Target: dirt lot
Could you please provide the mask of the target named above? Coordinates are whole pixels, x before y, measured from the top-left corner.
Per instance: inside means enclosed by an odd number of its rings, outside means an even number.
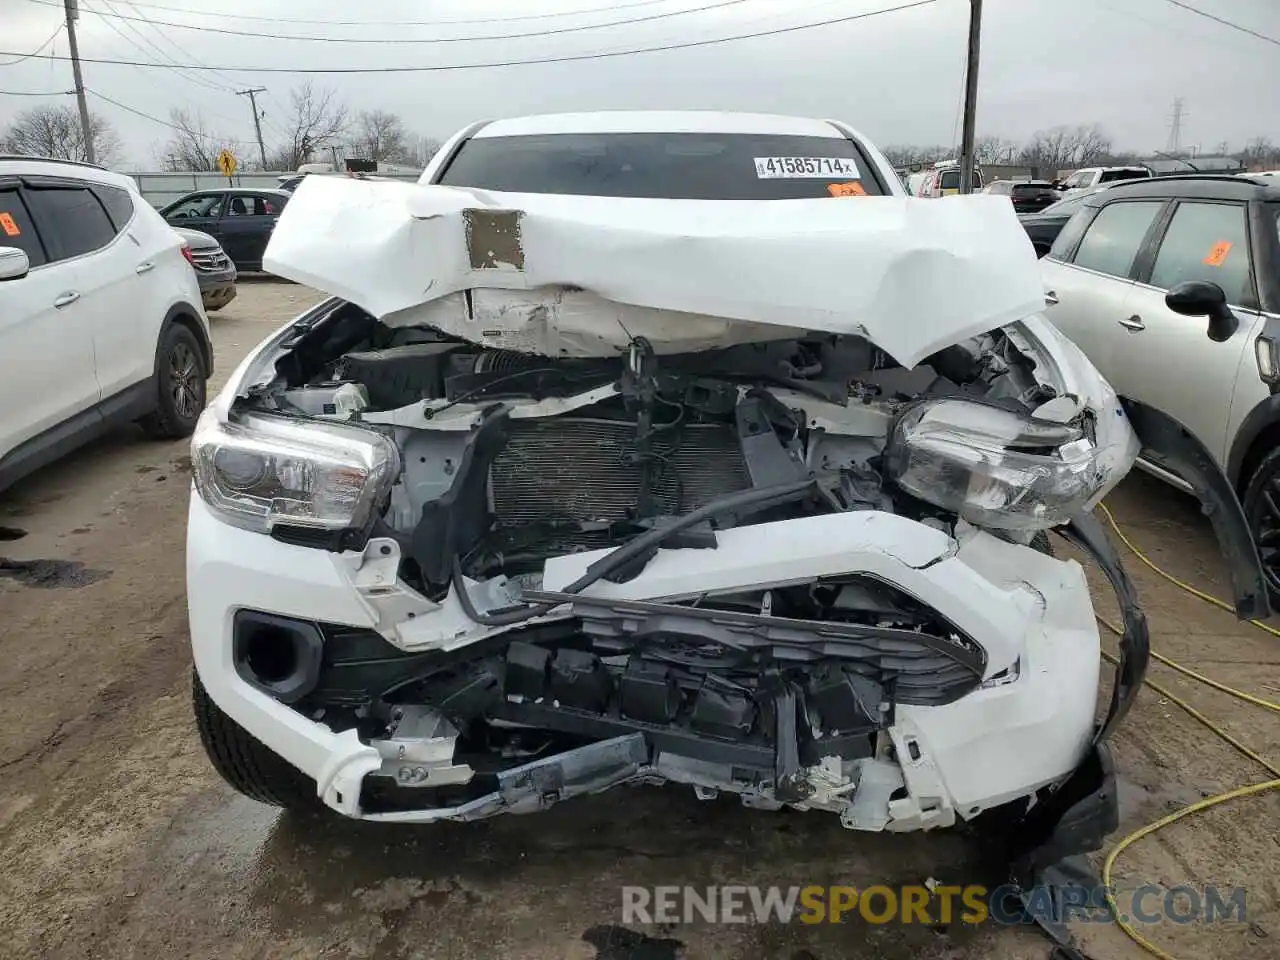
[[[618,934],[621,884],[900,884],[975,880],[980,854],[958,834],[888,837],[848,833],[827,815],[751,813],[730,802],[701,803],[681,788],[623,790],[561,806],[539,818],[507,818],[475,826],[393,827],[287,816],[234,795],[208,767],[194,732],[188,703],[190,666],[183,587],[183,542],[189,475],[185,443],[151,444],[128,430],[45,470],[0,497],[0,524],[26,534],[0,546],[0,556],[51,561],[22,576],[0,579],[0,932],[5,957],[591,958],[653,960],[664,958],[1042,958],[1047,941],[1021,929],[905,926],[691,925],[641,931],[652,940]],[[1157,944],[1186,960],[1280,955],[1280,797],[1274,793],[1231,803],[1139,843],[1117,865],[1118,883],[1246,885],[1249,923],[1160,924],[1145,931]],[[1265,778],[1265,774],[1148,689],[1118,738],[1125,832],[1194,799]],[[1211,676],[1273,700],[1280,699],[1280,642],[1180,592],[1128,559],[1151,617],[1155,649]],[[1191,501],[1136,474],[1109,501],[1123,526],[1156,563],[1200,587],[1225,596],[1213,538]],[[308,290],[285,284],[251,283],[214,321],[219,385],[250,346],[315,299]],[[1280,759],[1280,721],[1153,665],[1152,676],[1178,691],[1264,755]],[[1098,924],[1079,931],[1090,954],[1102,960],[1142,955],[1116,928]],[[1101,610],[1114,610],[1109,595],[1099,592]]]

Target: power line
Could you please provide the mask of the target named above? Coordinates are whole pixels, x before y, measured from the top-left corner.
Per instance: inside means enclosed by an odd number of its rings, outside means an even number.
[[[191,132],[186,128],[161,119],[101,94],[94,90],[86,88],[87,93],[120,109],[137,116],[175,131],[186,134]],[[238,138],[228,141],[233,146],[238,148],[241,142]]]
[[[448,72],[530,65],[587,61],[702,47],[746,40],[770,37],[836,25],[931,5],[939,0],[912,0],[895,6],[813,22],[728,36],[585,54],[574,54],[543,58],[446,65],[373,67],[325,67],[303,68],[271,66],[231,66],[215,67],[183,64],[181,68],[192,70],[232,71],[250,73],[279,73],[308,75]],[[81,62],[148,67],[166,67],[164,64],[103,58],[81,58]],[[42,54],[37,59],[66,61],[67,57]],[[0,55],[10,55],[14,51],[0,50]]]
[[[720,0],[698,7],[665,12],[602,23],[570,26],[544,30],[481,36],[438,38],[364,38],[284,35],[219,27],[201,26],[135,17],[115,12],[106,13],[96,10],[89,11],[100,17],[111,17],[127,21],[143,21],[155,26],[161,26],[212,34],[290,41],[367,45],[406,44],[442,44],[531,38],[556,35],[664,20],[739,5],[751,0]],[[42,3],[46,0],[31,0]]]
[[[1237,31],[1280,47],[1280,39],[1273,38],[1234,22],[1206,12],[1179,0],[1167,0],[1167,2],[1177,7],[1220,24]]]
[[[440,20],[343,20],[308,19],[256,16],[236,13],[236,19],[269,22],[337,26],[453,26],[532,21],[606,13],[667,3],[672,0],[640,0],[636,2],[578,10],[500,17]],[[225,11],[192,10],[150,3],[138,3],[132,5],[191,15],[225,18]],[[29,2],[50,4],[51,0],[29,0]]]
[[[1212,35],[1197,32],[1193,33],[1187,28],[1174,26],[1166,20],[1158,20],[1136,13],[1128,6],[1118,6],[1103,0],[1093,0],[1096,4],[1116,14],[1183,37],[1192,39],[1201,43],[1207,41],[1220,46],[1228,46],[1237,50],[1242,49],[1240,39],[1220,34]]]
[[[177,76],[210,90],[225,92],[225,89],[214,83],[197,76],[193,77],[184,73],[174,59],[155,43],[130,24],[124,24],[131,32],[150,48],[149,50],[132,37],[126,34],[97,10],[90,7],[81,0],[81,9],[103,18],[102,22],[115,34],[135,49],[148,56],[152,51],[159,56],[162,62],[158,65],[172,70]],[[111,9],[109,0],[102,0]],[[87,58],[81,58],[83,63]]]
[[[159,37],[163,39],[182,56],[187,57],[197,64],[204,64],[200,59],[180,45],[176,41],[139,11],[128,0],[124,0],[124,5],[134,10],[140,15],[141,19],[151,27]],[[230,84],[228,91],[235,86],[234,82],[225,78]],[[114,13],[115,8],[111,6],[108,0],[103,0]]]
[[[0,66],[10,66],[31,58],[39,54],[50,45],[64,28],[64,24],[60,22],[53,33],[30,54],[20,55],[16,59],[8,61],[0,62]]]
[[[94,90],[86,88],[86,92],[97,98],[113,105],[120,109],[176,131],[185,132],[181,127],[143,112],[99,93]]]

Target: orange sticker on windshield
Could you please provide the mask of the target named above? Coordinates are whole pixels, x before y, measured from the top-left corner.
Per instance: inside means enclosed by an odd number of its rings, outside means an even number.
[[[13,237],[21,235],[21,230],[12,215],[7,212],[0,212],[0,229],[3,229],[6,236]]]
[[[867,195],[865,190],[860,183],[855,181],[846,183],[834,183],[828,184],[828,190],[831,196],[836,197],[863,196]]]
[[[1221,266],[1227,257],[1233,245],[1230,241],[1219,241],[1213,245],[1207,257],[1202,261],[1206,265],[1217,267]]]

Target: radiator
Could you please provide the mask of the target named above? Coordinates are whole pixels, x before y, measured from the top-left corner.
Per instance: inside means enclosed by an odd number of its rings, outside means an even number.
[[[601,419],[559,417],[545,420],[512,421],[510,440],[491,470],[492,501],[496,520],[505,526],[550,521],[617,521],[633,516],[640,489],[640,468],[626,461],[634,453],[636,429],[634,423]],[[653,436],[652,447],[656,461],[652,498],[663,514],[683,514],[722,496],[750,488],[750,479],[732,426],[725,424],[689,424]]]

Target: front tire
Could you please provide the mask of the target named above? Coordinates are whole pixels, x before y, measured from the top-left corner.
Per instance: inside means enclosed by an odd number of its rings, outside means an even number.
[[[1267,581],[1270,602],[1273,610],[1280,610],[1280,447],[1266,454],[1250,476],[1241,502]]]
[[[179,323],[172,323],[163,331],[158,348],[157,382],[157,408],[139,421],[144,431],[153,439],[175,439],[190,436],[206,403],[206,371],[200,346],[194,334],[185,326]]]
[[[197,673],[192,671],[192,704],[201,742],[213,767],[228,784],[240,793],[259,802],[301,812],[314,812],[321,808],[315,782],[268,748],[233,720],[214,703],[203,686]]]

